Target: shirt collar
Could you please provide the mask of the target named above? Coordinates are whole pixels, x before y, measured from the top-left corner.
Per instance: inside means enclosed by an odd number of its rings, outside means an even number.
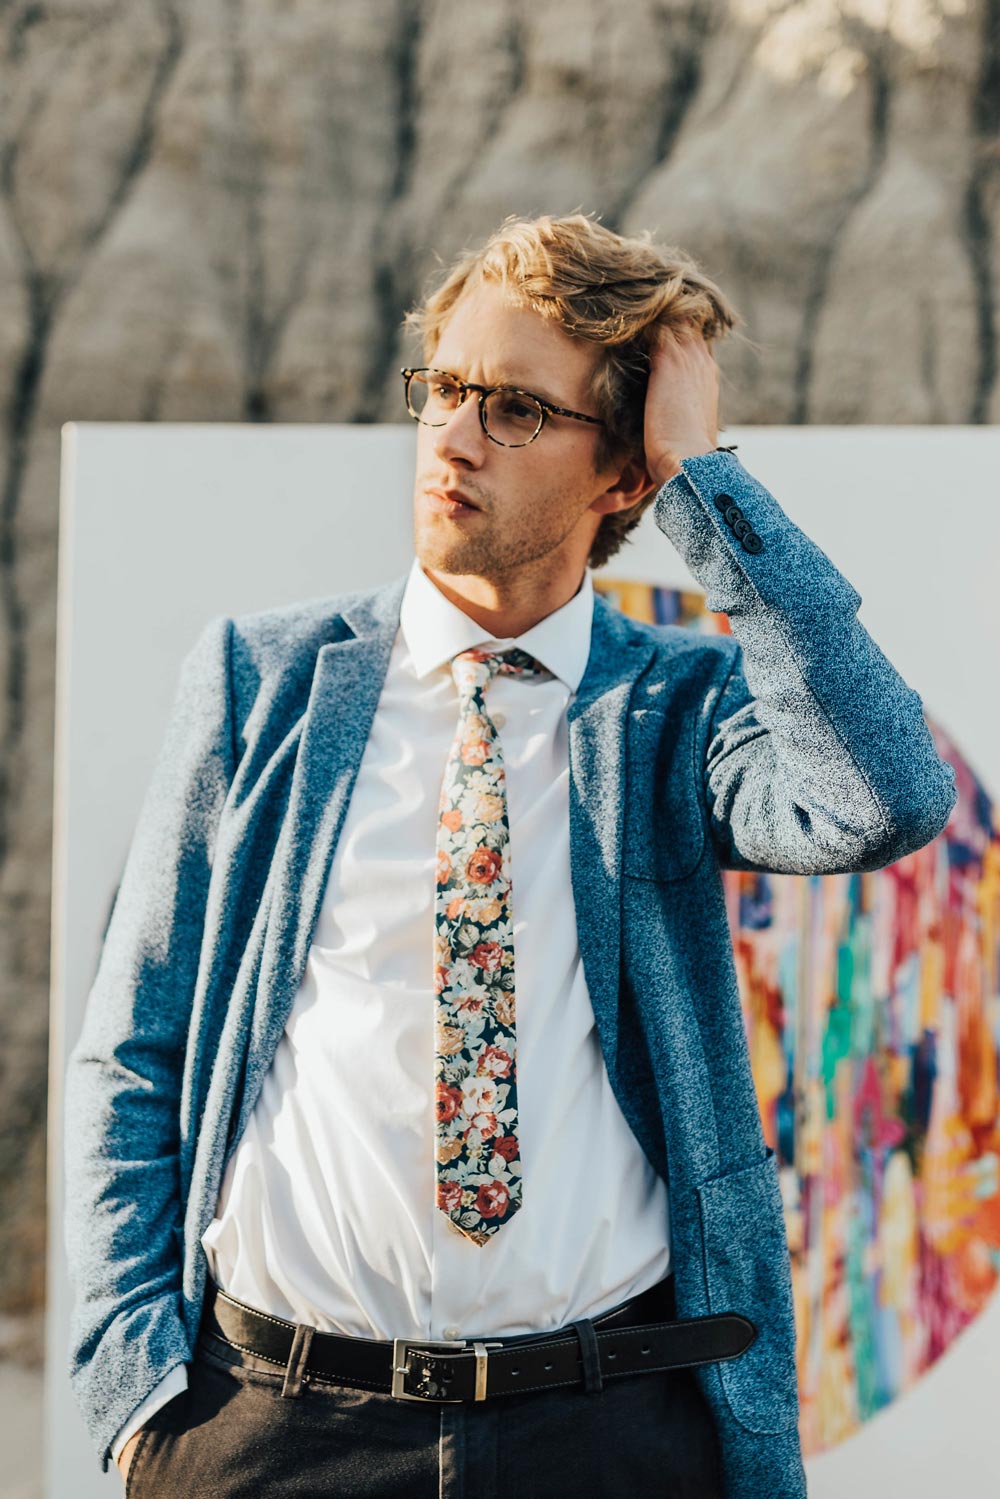
[[[449,661],[460,652],[478,645],[498,650],[519,647],[529,653],[576,693],[589,658],[593,609],[593,588],[590,570],[586,568],[580,588],[573,597],[519,636],[497,639],[443,595],[414,557],[400,608],[400,628],[419,680]]]

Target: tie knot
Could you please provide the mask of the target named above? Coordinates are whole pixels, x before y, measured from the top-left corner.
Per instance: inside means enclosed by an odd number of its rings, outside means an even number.
[[[490,651],[480,648],[473,648],[458,653],[451,661],[452,673],[460,694],[465,698],[477,690],[484,689],[494,674],[506,674],[527,677],[548,677],[552,675],[539,661],[524,650],[513,648],[503,651]]]

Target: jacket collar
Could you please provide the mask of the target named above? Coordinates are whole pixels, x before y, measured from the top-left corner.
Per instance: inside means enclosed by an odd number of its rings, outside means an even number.
[[[617,684],[635,681],[655,650],[655,641],[647,631],[609,604],[596,589],[591,589],[593,608],[589,656],[568,717],[576,718],[592,703]],[[354,637],[367,642],[376,660],[385,661],[376,687],[380,693],[399,622],[402,602],[409,578],[409,572],[374,590],[353,595],[340,611],[340,617],[349,627]],[[321,648],[317,669],[326,651],[338,649],[343,641]]]

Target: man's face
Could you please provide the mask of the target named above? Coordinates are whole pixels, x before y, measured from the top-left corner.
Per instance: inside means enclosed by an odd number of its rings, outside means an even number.
[[[613,482],[621,466],[596,473],[593,464],[600,428],[565,417],[548,415],[537,438],[524,447],[502,447],[489,439],[480,424],[477,393],[471,391],[440,428],[419,424],[414,502],[415,551],[425,569],[510,583],[519,570],[543,558],[542,571],[583,568],[604,511],[592,508]],[[500,287],[489,284],[467,291],[452,310],[430,364],[453,375],[485,385],[511,384],[578,412],[597,416],[586,386],[598,353],[595,346],[573,338],[532,310],[511,305]],[[456,506],[432,495],[432,491],[460,490],[476,508]]]

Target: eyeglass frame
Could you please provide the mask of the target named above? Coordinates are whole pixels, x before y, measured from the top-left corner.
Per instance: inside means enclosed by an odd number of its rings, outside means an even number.
[[[478,400],[480,424],[487,438],[498,445],[513,448],[530,445],[539,435],[545,424],[546,416],[556,414],[596,425],[608,426],[602,419],[560,407],[531,391],[503,383],[489,387],[463,380],[452,373],[436,367],[400,368],[405,383],[404,396],[409,414],[417,421],[432,428],[445,426],[448,422],[435,423],[423,422],[421,418],[415,415],[409,403],[409,390],[412,377],[419,373],[433,373],[444,376],[458,387],[461,392],[458,407],[464,404],[468,391],[476,391],[480,395]],[[506,444],[489,432],[485,418],[485,400],[491,395],[500,390],[524,396],[535,402],[541,410],[541,419],[533,434],[524,443]]]

